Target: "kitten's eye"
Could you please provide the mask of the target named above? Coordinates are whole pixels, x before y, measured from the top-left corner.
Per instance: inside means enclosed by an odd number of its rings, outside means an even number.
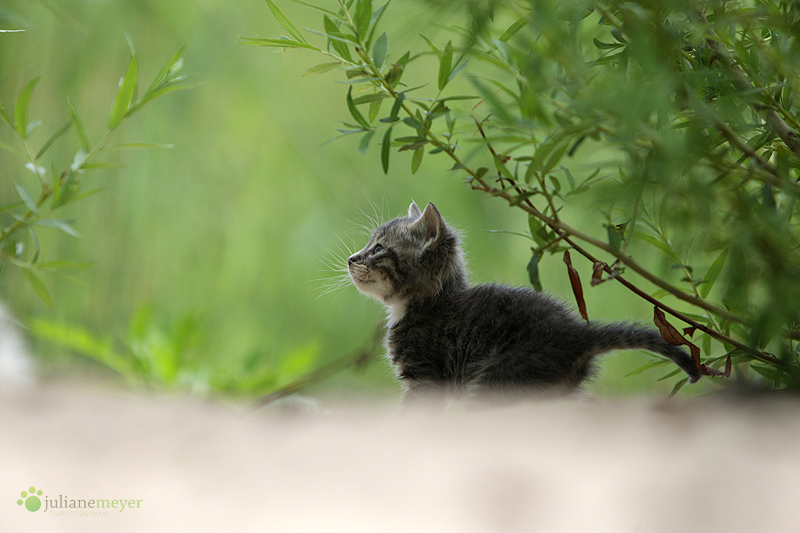
[[[383,250],[383,246],[380,244],[378,244],[373,248],[371,253],[374,255],[374,254],[378,253]]]

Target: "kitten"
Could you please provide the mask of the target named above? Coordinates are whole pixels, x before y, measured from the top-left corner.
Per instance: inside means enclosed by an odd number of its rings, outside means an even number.
[[[655,329],[620,323],[590,325],[580,319],[563,304],[544,294],[528,289],[492,284],[469,286],[458,236],[444,221],[436,207],[430,202],[422,213],[413,202],[406,217],[399,217],[378,227],[364,248],[348,259],[348,271],[358,290],[383,302],[389,308],[389,326],[386,341],[389,357],[406,389],[403,404],[418,398],[451,394],[469,397],[491,395],[507,396],[516,393],[567,391],[576,389],[593,372],[593,357],[615,349],[646,349],[669,358],[688,374],[692,383],[701,376],[689,353],[665,341]]]

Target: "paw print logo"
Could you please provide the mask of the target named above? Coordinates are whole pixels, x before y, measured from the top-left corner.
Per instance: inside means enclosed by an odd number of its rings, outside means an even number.
[[[43,494],[41,490],[37,491],[32,485],[27,492],[23,491],[20,493],[21,499],[17,500],[17,504],[21,506],[24,504],[25,507],[28,511],[33,512],[37,511],[41,506],[41,501],[39,497]]]

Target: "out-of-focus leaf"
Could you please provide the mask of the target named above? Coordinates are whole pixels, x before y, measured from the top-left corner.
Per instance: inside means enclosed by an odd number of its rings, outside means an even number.
[[[69,130],[72,125],[72,120],[70,119],[60,128],[46,141],[42,147],[37,153],[35,157],[37,160],[42,157],[54,142],[61,136]]]
[[[704,279],[704,283],[701,288],[700,292],[701,298],[706,298],[711,291],[723,267],[728,254],[728,249],[726,248],[723,252],[719,254],[709,269]]]
[[[411,165],[411,171],[412,175],[416,173],[420,166],[424,153],[424,146],[420,146],[415,149],[412,156]]]
[[[80,144],[82,150],[87,154],[90,150],[90,144],[85,129],[81,120],[71,101],[67,99],[68,106],[71,120],[74,125]]]
[[[541,252],[535,252],[528,263],[527,268],[528,273],[530,282],[533,288],[538,292],[542,292],[542,285],[540,279],[539,270],[538,266],[542,256]]]
[[[370,102],[368,113],[369,122],[371,123],[377,118],[381,108],[383,101],[386,96],[385,94],[377,94],[373,96],[377,97]]]
[[[375,43],[373,49],[373,60],[375,64],[379,69],[383,67],[387,55],[388,49],[388,44],[387,37],[384,31],[378,38]]]
[[[268,47],[285,48],[303,48],[316,51],[320,51],[319,48],[308,43],[292,40],[286,38],[272,39],[257,37],[242,37],[240,43],[245,44]]]
[[[688,378],[684,378],[676,382],[676,383],[673,388],[669,395],[669,397],[674,397],[680,390],[688,381]]]
[[[22,200],[29,211],[34,214],[38,213],[38,209],[35,201],[27,191],[27,190],[20,185],[15,182],[15,187],[19,196]]]
[[[307,42],[303,36],[272,0],[266,0],[267,3],[274,17],[296,40],[302,43],[306,43]]]
[[[607,232],[608,239],[611,250],[616,254],[620,253],[621,238],[615,227],[611,224],[605,225]]]
[[[29,105],[33,90],[41,77],[36,77],[25,85],[21,91],[14,105],[14,122],[16,131],[19,136],[25,140],[28,136],[28,115]]]
[[[439,58],[440,62],[438,76],[438,86],[439,90],[444,89],[450,77],[452,67],[453,51],[451,41],[448,41]]]
[[[42,219],[36,221],[35,224],[39,226],[50,227],[58,229],[65,233],[69,235],[77,238],[81,238],[80,233],[76,230],[66,221],[58,219]]]
[[[333,62],[328,62],[316,65],[306,70],[303,75],[304,77],[307,76],[325,73],[343,64],[337,60]]]
[[[114,145],[107,148],[110,150],[125,150],[148,149],[171,149],[176,146],[173,144],[169,144],[149,142],[134,142],[130,143],[123,143]]]
[[[369,144],[375,133],[375,130],[370,130],[364,134],[359,142],[358,147],[358,151],[363,154],[367,151]]]
[[[513,36],[528,24],[527,16],[519,19],[510,25],[499,38],[500,41],[505,42],[509,41]]]
[[[388,118],[387,122],[391,123],[397,120],[399,112],[405,98],[405,93],[397,93],[397,97],[394,102]]]
[[[113,102],[109,113],[108,128],[111,130],[117,127],[126,115],[133,102],[135,95],[138,72],[138,65],[136,56],[132,54],[126,72],[120,80],[117,92]]]
[[[383,137],[381,149],[381,160],[382,166],[384,173],[388,173],[389,166],[389,162],[391,139],[391,135],[392,127],[388,127]]]
[[[5,150],[18,156],[24,159],[26,159],[26,157],[22,152],[11,146],[7,144],[0,141],[0,149]]]
[[[54,308],[54,302],[48,290],[41,280],[31,268],[23,268],[22,270],[25,277],[29,284],[34,290],[39,298],[44,303],[50,308]]]
[[[674,263],[679,264],[681,263],[680,259],[677,255],[666,243],[651,235],[635,230],[634,235],[638,238],[647,242],[659,249],[664,255],[671,259]]]

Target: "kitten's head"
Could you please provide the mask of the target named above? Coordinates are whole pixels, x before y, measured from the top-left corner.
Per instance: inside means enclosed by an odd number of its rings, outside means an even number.
[[[413,201],[406,216],[394,219],[378,227],[364,248],[349,258],[348,269],[351,277],[358,290],[387,304],[395,311],[403,310],[410,301],[423,299],[437,294],[446,286],[462,287],[465,283],[464,264],[456,232],[445,223],[436,207],[430,202],[422,213]]]

